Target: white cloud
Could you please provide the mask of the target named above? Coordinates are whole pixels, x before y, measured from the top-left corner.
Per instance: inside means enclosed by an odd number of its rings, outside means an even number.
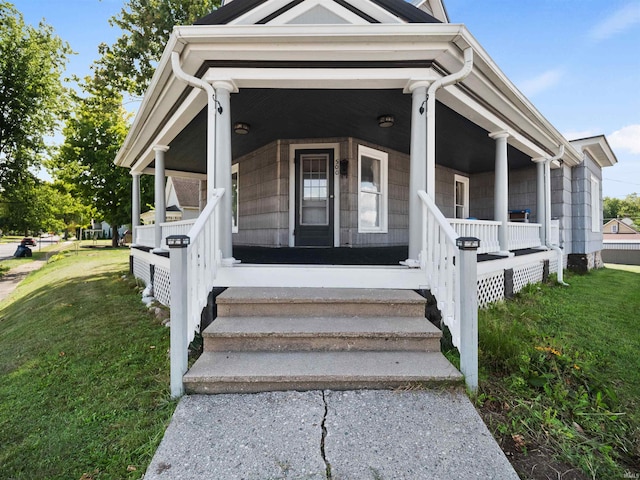
[[[634,26],[640,23],[640,3],[635,1],[620,8],[607,17],[590,31],[590,37],[597,41],[605,40]]]
[[[607,136],[609,142],[612,148],[622,150],[634,154],[640,154],[640,123],[626,126],[619,130],[615,131],[611,134]]]
[[[554,86],[559,83],[564,74],[563,69],[553,69],[542,73],[537,76],[525,80],[520,83],[520,87],[524,94],[528,96],[533,96]]]

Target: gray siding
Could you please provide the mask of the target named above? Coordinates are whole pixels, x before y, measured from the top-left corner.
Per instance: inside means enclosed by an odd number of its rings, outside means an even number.
[[[559,219],[560,227],[560,245],[566,255],[573,253],[573,239],[572,230],[573,226],[572,205],[572,168],[563,165],[559,168],[551,170],[551,219]]]
[[[582,163],[572,168],[572,225],[573,229],[572,246],[573,244],[572,252],[579,254],[588,254],[602,250],[602,228],[597,232],[592,232],[591,205],[591,174],[599,180],[599,191],[597,194],[601,207],[602,203],[602,173],[601,169],[596,162],[591,159],[587,154],[584,154],[584,159]],[[600,217],[602,215],[600,207]],[[601,223],[601,217],[598,221]]]

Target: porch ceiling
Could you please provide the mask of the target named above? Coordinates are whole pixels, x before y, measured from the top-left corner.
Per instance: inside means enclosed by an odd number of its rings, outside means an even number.
[[[236,158],[278,139],[315,139],[353,137],[409,154],[410,150],[411,126],[410,117],[411,97],[400,90],[324,90],[302,89],[242,89],[231,97],[231,110],[232,124],[236,122],[248,123],[251,127],[249,134],[245,135],[232,134],[232,155]],[[495,143],[486,131],[437,101],[436,114],[436,156],[438,164],[470,174],[494,170]],[[170,149],[166,155],[166,168],[170,170],[205,174],[206,166],[206,107],[191,122],[170,144]],[[508,151],[510,168],[519,168],[530,165],[530,157],[510,146]],[[395,125],[390,128],[379,128],[376,119],[383,114],[395,115]]]

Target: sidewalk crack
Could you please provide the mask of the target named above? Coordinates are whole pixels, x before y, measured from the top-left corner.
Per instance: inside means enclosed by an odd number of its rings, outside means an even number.
[[[328,406],[325,395],[325,391],[321,391],[324,405],[324,413],[321,425],[322,434],[320,447],[321,455],[326,467],[325,472],[327,480],[331,480],[332,476],[331,465],[326,456],[325,447],[325,441],[327,433],[326,422],[328,411]]]

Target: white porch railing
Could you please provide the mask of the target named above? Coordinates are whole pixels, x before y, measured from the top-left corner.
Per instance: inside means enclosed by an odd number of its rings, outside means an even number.
[[[160,224],[162,232],[161,248],[166,248],[166,238],[170,235],[186,235],[195,223],[197,219],[186,220],[173,222],[167,222]],[[134,228],[135,239],[134,244],[150,248],[155,248],[155,225],[141,225]]]
[[[221,260],[219,234],[219,229],[216,228],[218,207],[220,200],[224,194],[224,189],[215,189],[205,208],[189,230],[187,234],[191,240],[187,250],[186,278],[180,279],[171,277],[171,281],[183,282],[186,290],[187,312],[187,339],[190,343],[199,329],[202,311],[206,305],[209,294],[214,287],[214,283]],[[177,228],[184,228],[188,221],[174,223],[183,223]]]
[[[442,315],[442,319],[451,332],[453,344],[460,349],[461,326],[460,321],[460,281],[459,264],[456,265],[455,258],[460,254],[456,242],[458,236],[456,232],[431,199],[424,191],[419,191],[418,195],[422,201],[423,219],[422,232],[422,243],[420,257],[420,267],[425,272],[431,292],[437,300],[437,305]]]
[[[133,242],[137,245],[148,247],[154,247],[155,237],[155,225],[140,225],[135,227],[134,228],[134,233]]]
[[[458,219],[447,219],[455,231],[458,237],[474,237],[481,240],[479,248],[477,252],[479,254],[496,252],[500,251],[499,239],[498,234],[501,222],[497,221],[474,220]]]
[[[541,224],[532,223],[508,222],[508,250],[515,250],[531,248],[536,248],[541,246],[540,234]]]

